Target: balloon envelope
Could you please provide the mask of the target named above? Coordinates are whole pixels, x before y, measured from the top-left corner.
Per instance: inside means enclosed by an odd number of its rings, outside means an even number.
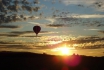
[[[36,35],[40,32],[41,28],[40,26],[35,26],[34,25],[33,30],[36,34]]]

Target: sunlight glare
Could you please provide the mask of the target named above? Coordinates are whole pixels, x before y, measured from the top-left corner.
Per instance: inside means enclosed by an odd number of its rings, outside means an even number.
[[[59,49],[62,55],[68,55],[70,50],[69,49],[68,47],[63,47],[59,48]]]
[[[59,55],[71,55],[71,50],[74,48],[70,48],[65,45],[64,46],[56,48],[55,48],[52,50],[59,53]]]

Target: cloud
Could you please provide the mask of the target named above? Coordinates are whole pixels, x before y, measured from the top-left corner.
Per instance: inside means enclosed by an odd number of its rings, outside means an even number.
[[[42,34],[47,33],[58,33],[58,32],[46,31],[42,31],[39,33],[44,33]]]
[[[12,41],[12,42],[9,42],[7,41],[8,42],[0,41],[0,50],[1,48],[4,48],[4,49],[23,49],[23,50],[26,50],[26,49],[35,49],[35,50],[41,50],[41,49],[51,49],[50,47],[47,46],[45,46],[44,45],[43,46],[39,44],[42,44],[46,42],[36,42],[35,44],[31,42],[23,42],[23,41]],[[39,45],[40,45],[40,46]]]
[[[47,46],[37,46],[35,47],[39,50],[51,49],[51,47]]]
[[[9,33],[18,34],[30,34],[35,32],[32,31],[13,31]],[[53,33],[49,31],[40,31],[39,33],[43,34],[44,33]]]
[[[41,36],[20,36],[23,37],[43,37]]]
[[[82,14],[76,14],[79,16],[74,16],[72,17],[79,18],[104,18],[104,15],[96,14],[84,14],[80,15]]]
[[[97,31],[100,33],[104,34],[104,33],[103,29],[102,31]]]
[[[0,25],[0,28],[10,28],[15,29],[16,28],[20,28],[21,26],[9,25]]]
[[[56,46],[65,45],[65,44],[69,47],[73,47],[77,49],[79,48],[80,49],[93,49],[104,48],[104,43],[103,45],[104,39],[104,37],[92,36],[88,36],[90,37],[83,37],[75,40],[65,41],[64,41],[60,43],[56,44]]]
[[[61,0],[63,4],[68,5],[72,5],[72,4],[80,7],[93,8],[97,11],[99,11],[103,12],[104,10],[104,4],[103,0],[89,0],[91,1],[87,0]]]
[[[62,27],[68,27],[68,25],[64,24],[48,24],[45,26],[57,28]]]
[[[94,31],[98,30],[97,31],[102,29],[83,29],[86,30],[96,30]]]
[[[41,7],[39,5],[35,6],[31,6],[39,3],[39,1],[37,0],[38,1],[30,0],[32,1],[28,0],[1,0],[0,3],[0,13],[2,13],[0,16],[0,23],[7,23],[20,21],[25,20],[27,19],[26,15],[23,15],[25,13],[26,14],[26,12],[30,13],[34,12],[38,12],[38,11]],[[28,19],[32,19],[36,18],[32,15],[31,17],[30,15]]]
[[[33,33],[33,31],[13,31],[9,33],[18,34],[22,34]]]
[[[23,50],[27,49],[31,49],[34,50],[32,49],[37,50],[41,50],[48,49],[52,49],[54,47],[52,47],[48,45],[47,46],[48,42],[43,41],[45,42],[34,42],[36,43],[30,42],[21,42],[23,41],[19,42],[2,42],[1,40],[0,45],[0,49],[3,48],[8,49],[6,48],[10,49],[8,48],[15,49],[23,49]]]
[[[28,22],[28,23],[36,25],[43,26],[43,27],[47,24],[43,24],[35,22]]]
[[[97,1],[98,0],[92,0],[88,1],[84,0],[62,0],[62,3],[66,4],[64,5],[75,4],[85,4],[89,5]]]
[[[47,19],[43,19],[46,20],[50,21],[43,24],[39,23],[35,22],[37,23],[31,22],[29,22],[29,23],[42,26],[47,27],[51,27],[55,28],[62,27],[70,27],[78,25],[86,26],[90,27],[88,26],[92,26],[99,27],[104,26],[102,18],[104,18],[104,15],[98,14],[76,14],[72,13],[74,14],[67,14],[67,16],[57,17]],[[97,20],[89,20],[92,19],[96,19],[97,17]],[[64,11],[63,13],[65,13]],[[83,22],[83,20],[84,20],[84,21]]]
[[[100,14],[79,14],[73,13],[71,14],[67,14],[67,16],[63,17],[56,17],[56,18],[69,20],[71,21],[72,20],[77,20],[81,18],[104,18],[104,15]]]
[[[12,37],[19,37],[19,35],[14,34],[16,35],[6,34],[0,34],[0,36]]]
[[[57,20],[54,18],[47,18],[46,20],[50,22],[50,24],[52,24]]]
[[[26,43],[26,41],[20,40],[11,41],[3,40],[5,41],[1,40],[0,39],[0,44],[5,45],[18,45]]]
[[[102,18],[104,18],[104,15],[100,15],[100,14],[67,14],[67,16],[64,17],[58,17],[56,18],[58,22],[57,23],[62,23],[67,25],[68,24],[68,26],[76,26],[76,25],[88,26],[89,27],[89,26],[101,27],[101,26],[104,26]],[[91,19],[94,19],[94,20],[91,20]],[[83,20],[85,20],[83,21]],[[96,19],[96,20],[95,20]],[[56,22],[55,23],[56,23]]]
[[[11,31],[13,32],[4,33],[0,33],[0,36],[11,37],[37,37],[33,35],[35,34],[34,31]],[[59,32],[46,31],[40,31],[39,34],[48,34],[57,33]],[[42,36],[37,36],[40,37]]]
[[[68,47],[75,47],[77,50],[77,48],[82,49],[93,49],[100,48],[104,48],[103,45],[104,47],[103,41],[104,43],[104,37],[92,36],[88,36],[90,37],[85,37],[77,39],[73,40],[75,39],[70,39],[69,41],[44,41],[38,42],[32,43],[34,42],[28,42],[16,41],[8,42],[0,41],[0,45],[3,49],[3,47],[6,48],[4,47],[9,48],[7,47],[11,48],[24,49],[50,49],[54,48],[59,47],[66,44]],[[53,44],[51,43],[53,42]]]
[[[99,27],[104,26],[102,18],[104,18],[104,15],[98,14],[67,14],[67,16],[59,17],[55,17],[56,20],[53,25],[57,24],[55,25],[59,24],[62,25],[62,24],[70,27],[78,25],[86,26],[90,27],[88,26],[92,26]],[[91,19],[95,19],[93,20],[89,20]],[[97,20],[94,20],[96,19],[97,17]],[[84,20],[84,21],[83,22],[83,20]]]
[[[41,26],[46,28],[47,27],[57,28],[62,27],[69,27],[71,25],[62,23],[56,23],[61,21],[58,20],[67,21],[65,20],[70,21],[71,21],[71,19],[67,18],[69,19],[65,18],[54,18],[53,20],[52,18],[52,22],[50,18],[49,20],[50,21],[43,24],[35,22],[27,22],[29,23]],[[45,20],[47,20],[46,18]],[[55,21],[53,21],[54,19]],[[56,20],[57,20],[58,21],[56,21]],[[72,20],[72,21],[73,21],[74,20]],[[50,23],[49,24],[49,22],[50,22]]]
[[[76,18],[75,16],[67,16],[65,17],[56,17],[56,20],[68,21],[74,21],[78,20],[79,17]]]
[[[10,44],[12,45],[0,45],[0,48],[11,49],[33,49],[33,48],[22,45],[16,45]]]
[[[74,4],[79,4],[88,5],[92,5],[94,3],[99,2],[97,3],[102,2],[104,1],[102,0],[89,0],[91,1],[83,0],[62,0],[62,1],[65,5]]]
[[[46,46],[35,46],[34,44],[30,44],[26,45],[24,44],[16,45],[10,44],[12,45],[0,45],[0,49],[4,49],[2,48],[6,49],[4,50],[9,49],[7,50],[12,49],[21,50],[19,49],[26,50],[39,50],[52,49],[50,47]]]
[[[104,3],[103,0],[99,0],[98,2],[97,0],[93,3],[93,7],[94,6],[97,8],[104,8],[104,4],[103,6]]]
[[[31,31],[20,32],[18,31],[14,31],[12,32],[4,33],[0,33],[0,36],[11,37],[21,37],[21,35],[30,33],[34,33]]]

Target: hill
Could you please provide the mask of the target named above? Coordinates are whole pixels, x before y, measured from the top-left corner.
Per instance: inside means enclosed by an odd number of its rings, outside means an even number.
[[[104,70],[104,57],[95,57],[78,55],[66,56],[58,56],[45,54],[41,54],[26,52],[7,52],[3,51],[5,52],[0,52],[0,70]]]

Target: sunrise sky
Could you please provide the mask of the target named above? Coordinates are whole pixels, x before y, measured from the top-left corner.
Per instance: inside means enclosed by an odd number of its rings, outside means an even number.
[[[48,54],[59,54],[59,52],[57,51],[53,51],[53,49],[60,47],[61,47],[64,45],[65,45],[70,48],[74,48],[75,49],[70,49],[70,54],[77,53],[81,55],[94,56],[104,56],[104,1],[102,0],[27,0],[28,4],[29,2],[28,6],[30,6],[27,10],[22,8],[22,4],[16,4],[16,12],[13,10],[6,8],[9,7],[1,0],[0,1],[0,11],[2,7],[2,6],[6,9],[7,9],[7,14],[4,15],[7,16],[12,14],[16,14],[16,19],[9,22],[1,22],[2,21],[1,14],[4,12],[0,12],[0,47],[0,51],[25,51],[37,53],[42,53],[44,52]],[[36,26],[34,25],[38,25],[41,27],[41,31],[38,35],[38,37],[36,37],[34,32],[33,31],[33,26]],[[34,7],[39,7],[39,10],[34,12],[35,11],[32,11]],[[23,17],[19,17],[22,13]],[[38,3],[34,4],[33,3],[34,1]],[[12,1],[10,5],[14,4],[12,3]],[[24,17],[24,21],[23,19],[20,19]],[[17,0],[20,1],[24,1],[22,0]],[[21,8],[23,9],[21,10],[20,10]],[[16,0],[11,0],[14,1]],[[31,6],[31,10],[30,8]]]

